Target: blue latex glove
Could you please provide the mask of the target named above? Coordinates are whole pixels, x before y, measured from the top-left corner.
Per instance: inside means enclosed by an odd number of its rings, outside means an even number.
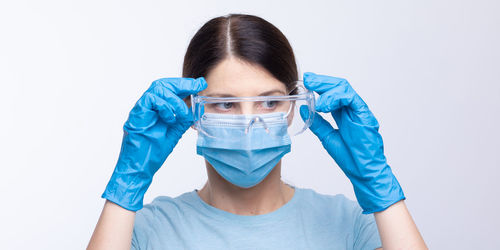
[[[303,78],[305,87],[316,92],[320,95],[316,103],[316,111],[321,112],[330,112],[339,128],[335,129],[316,112],[310,129],[318,137],[327,151],[350,180],[353,186],[358,202],[363,209],[363,213],[367,214],[384,210],[393,204],[405,198],[403,191],[387,163],[384,155],[382,138],[378,131],[379,125],[376,119],[366,104],[345,79],[305,72]],[[301,107],[301,116],[304,118],[308,116],[307,107]]]
[[[207,84],[202,76],[196,79],[188,78],[165,78],[154,81],[150,87],[137,102],[129,114],[128,119],[124,125],[124,132],[121,149],[118,161],[111,178],[102,196],[128,210],[137,211],[143,207],[143,198],[145,193],[152,181],[153,176],[161,166],[186,130],[192,125],[193,121],[191,110],[182,99],[189,95],[194,94],[206,88]]]

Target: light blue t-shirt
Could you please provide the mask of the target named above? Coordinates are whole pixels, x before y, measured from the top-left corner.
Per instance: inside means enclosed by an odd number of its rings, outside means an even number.
[[[295,188],[295,193],[291,200],[281,207],[273,212],[261,215],[249,216],[233,214],[214,207],[204,202],[199,196],[195,190],[181,195],[175,198],[160,196],[136,213],[131,249],[275,249],[375,249],[382,246],[373,214],[362,214],[362,210],[358,204],[341,194],[332,196],[320,194],[310,189]]]

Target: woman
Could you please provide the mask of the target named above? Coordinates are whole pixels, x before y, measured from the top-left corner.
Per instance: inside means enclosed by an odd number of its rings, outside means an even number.
[[[276,27],[259,17],[248,15],[229,15],[210,20],[195,34],[186,52],[182,78],[165,78],[155,81],[134,106],[125,125],[121,152],[114,172],[103,195],[107,200],[87,249],[219,249],[373,249],[382,247],[386,249],[426,249],[425,244],[405,206],[403,191],[386,162],[377,121],[366,105],[345,79],[311,73],[303,74],[304,87],[319,94],[315,110],[308,112],[306,104],[300,107],[301,120],[313,122],[309,127],[353,184],[359,205],[341,195],[332,196],[319,194],[311,190],[290,186],[281,180],[281,158],[290,151],[289,133],[269,135],[256,132],[233,136],[233,126],[203,126],[191,110],[189,99],[204,96],[223,99],[229,96],[235,102],[216,102],[202,107],[203,117],[217,121],[221,118],[242,121],[258,130],[260,122],[267,133],[282,130],[267,126],[269,119],[277,119],[287,129],[289,121],[274,115],[280,101],[272,101],[268,96],[298,96],[294,83],[299,79],[293,52],[286,38]],[[208,180],[202,189],[189,192],[174,198],[160,196],[143,208],[143,197],[154,175],[189,126],[194,126],[198,131],[197,153],[205,157]],[[331,113],[339,127],[335,129],[314,111]],[[257,101],[238,101],[250,96],[259,96]]]

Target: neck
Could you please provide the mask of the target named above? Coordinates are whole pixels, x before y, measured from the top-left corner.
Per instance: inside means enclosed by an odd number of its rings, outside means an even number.
[[[204,201],[212,206],[231,213],[241,215],[256,215],[269,213],[279,208],[285,204],[293,197],[294,189],[281,181],[281,160],[263,181],[251,188],[241,188],[230,183],[218,174],[208,162],[206,162],[207,167],[208,181],[198,193]]]

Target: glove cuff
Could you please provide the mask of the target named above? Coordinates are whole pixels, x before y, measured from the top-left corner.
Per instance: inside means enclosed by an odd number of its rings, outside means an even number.
[[[365,180],[361,181],[352,181],[353,186],[355,194],[357,198],[358,202],[363,210],[363,214],[368,214],[382,211],[386,209],[395,203],[401,200],[405,200],[406,198],[402,189],[399,183],[395,177],[389,169],[390,174],[386,174],[383,178],[376,178],[370,181]]]
[[[143,205],[143,201],[144,195],[146,191],[150,185],[152,180],[146,181],[142,179],[140,180],[132,176],[128,175],[121,176],[115,172],[108,183],[105,190],[101,196],[101,197],[106,199],[128,210],[135,211],[142,209]]]

